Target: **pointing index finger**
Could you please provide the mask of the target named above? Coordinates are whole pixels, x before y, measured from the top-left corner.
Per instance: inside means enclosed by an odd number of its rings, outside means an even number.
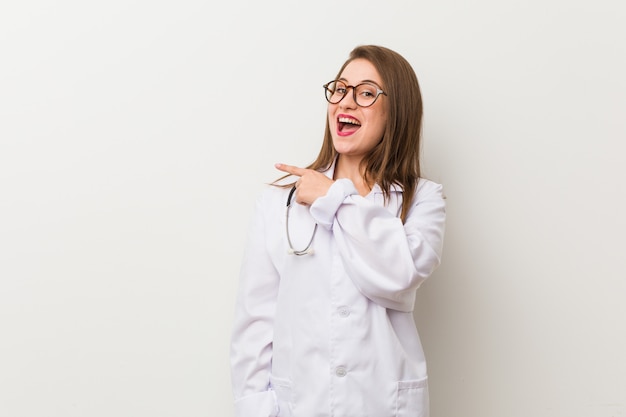
[[[298,176],[302,176],[307,170],[303,168],[298,167],[285,164],[278,163],[274,165],[278,170],[294,175]]]

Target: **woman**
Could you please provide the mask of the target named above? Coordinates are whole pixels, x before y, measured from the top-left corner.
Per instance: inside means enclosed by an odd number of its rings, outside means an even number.
[[[412,314],[416,289],[440,263],[444,231],[445,207],[441,186],[420,177],[419,158],[422,106],[418,80],[409,63],[397,53],[381,46],[360,46],[354,49],[334,80],[324,85],[328,108],[325,136],[318,158],[307,169],[278,163],[276,168],[288,174],[260,195],[242,267],[231,347],[231,371],[237,417],[373,417],[428,416],[427,376],[425,359]]]

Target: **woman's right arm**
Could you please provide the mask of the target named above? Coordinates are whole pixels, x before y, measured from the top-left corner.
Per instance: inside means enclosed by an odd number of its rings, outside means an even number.
[[[264,202],[268,195],[266,191],[257,201],[254,215],[242,263],[231,343],[231,373],[233,393],[235,402],[235,416],[240,417],[269,417],[277,415],[277,405],[274,394],[270,387],[269,378],[271,369],[274,316],[279,283],[279,276],[271,261],[266,249],[265,237]]]

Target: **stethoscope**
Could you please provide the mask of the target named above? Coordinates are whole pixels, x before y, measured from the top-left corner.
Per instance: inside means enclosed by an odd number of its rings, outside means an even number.
[[[289,228],[289,212],[291,204],[292,197],[297,188],[294,185],[290,191],[288,197],[286,207],[286,231],[287,239],[289,247],[288,253],[299,256],[310,254],[312,255],[314,252],[311,246],[315,236],[318,225],[316,223],[311,237],[306,247],[301,250],[297,250],[293,248],[293,245],[290,239]]]

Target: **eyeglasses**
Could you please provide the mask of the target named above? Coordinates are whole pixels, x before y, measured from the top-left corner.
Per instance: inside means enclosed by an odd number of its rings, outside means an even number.
[[[352,88],[354,102],[361,107],[368,107],[374,104],[380,94],[387,95],[386,93],[375,84],[367,82],[354,86],[348,85],[342,81],[338,80],[333,80],[324,85],[326,100],[332,104],[338,104],[348,93],[348,89]]]

